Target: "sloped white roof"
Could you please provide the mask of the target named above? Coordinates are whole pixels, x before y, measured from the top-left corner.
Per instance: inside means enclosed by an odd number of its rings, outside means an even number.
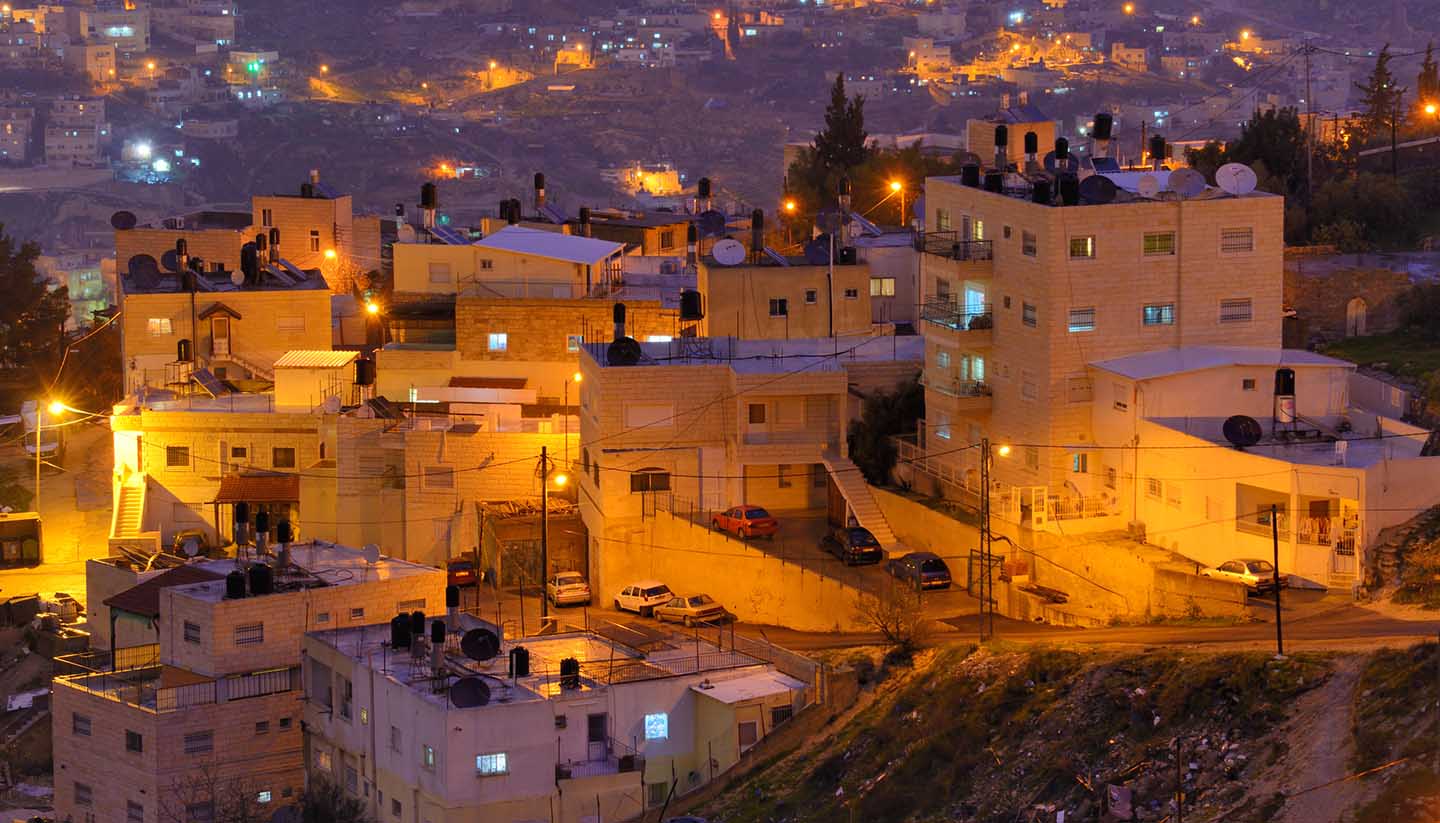
[[[775,671],[766,670],[728,680],[715,682],[707,688],[696,685],[691,687],[692,691],[726,704],[734,704],[773,695],[804,689],[806,684],[799,680]]]
[[[623,250],[624,244],[513,225],[504,228],[475,243],[476,247],[563,261],[578,264],[595,265]]]
[[[341,368],[347,366],[358,357],[358,352],[354,351],[310,350],[293,350],[286,353],[273,364],[274,368]]]
[[[1141,380],[1209,369],[1233,366],[1302,367],[1354,367],[1353,363],[1303,350],[1260,347],[1189,346],[1177,348],[1155,350],[1104,361],[1091,362],[1091,366],[1131,379]]]

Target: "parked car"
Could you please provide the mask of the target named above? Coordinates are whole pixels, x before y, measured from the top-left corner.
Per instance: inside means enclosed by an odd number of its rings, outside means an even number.
[[[669,602],[654,609],[654,616],[659,622],[674,621],[681,622],[687,627],[697,623],[717,621],[727,617],[727,612],[724,607],[712,598],[704,594],[672,597]]]
[[[712,525],[714,529],[731,533],[743,540],[753,536],[759,536],[773,539],[778,530],[779,522],[763,508],[749,505],[744,505],[731,508],[712,517]]]
[[[948,589],[953,581],[947,565],[939,556],[929,552],[914,552],[887,561],[886,570],[891,576],[912,586],[917,590],[936,589]]]
[[[841,526],[832,528],[821,540],[821,548],[833,554],[848,565],[878,563],[883,559],[884,553],[878,541],[868,529],[855,526]]]
[[[664,583],[652,580],[638,582],[624,587],[614,600],[616,610],[630,611],[648,617],[652,615],[655,608],[666,604],[675,596]]]
[[[471,560],[463,559],[454,559],[447,563],[448,584],[461,587],[477,585],[479,576],[476,571],[475,563]]]
[[[581,573],[573,571],[555,573],[546,583],[546,595],[550,602],[556,606],[569,605],[589,605],[591,601],[591,590],[587,580]]]
[[[1276,578],[1275,569],[1271,562],[1261,559],[1237,559],[1222,563],[1215,567],[1202,570],[1201,575],[1206,577],[1242,583],[1253,593],[1261,593],[1274,590],[1276,586]],[[1280,587],[1288,587],[1289,583],[1288,576],[1280,575],[1279,582]]]

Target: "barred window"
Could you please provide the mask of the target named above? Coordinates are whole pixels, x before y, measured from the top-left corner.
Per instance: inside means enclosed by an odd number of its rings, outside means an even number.
[[[201,629],[199,624],[189,621],[183,621],[183,638],[185,642],[192,643],[201,643],[200,636]]]
[[[1069,310],[1068,329],[1070,333],[1095,331],[1096,310],[1093,306]]]
[[[1038,313],[1035,305],[1027,303],[1022,303],[1022,322],[1028,326],[1035,327],[1038,322]]]
[[[189,733],[184,736],[184,753],[189,754],[200,754],[213,752],[213,731],[208,731]]]
[[[239,624],[234,628],[233,637],[235,645],[255,645],[264,643],[264,623]]]
[[[1143,256],[1174,256],[1176,249],[1176,235],[1175,232],[1148,232],[1143,235]]]
[[[1220,249],[1222,253],[1245,253],[1254,251],[1254,233],[1252,228],[1226,228],[1221,231]]]
[[[1069,256],[1073,259],[1093,259],[1096,255],[1096,239],[1094,235],[1070,237],[1069,248]]]
[[[671,476],[669,472],[656,469],[641,469],[631,474],[631,493],[644,492],[669,491],[671,487]]]
[[[1220,309],[1219,322],[1224,323],[1250,322],[1252,318],[1252,301],[1248,298],[1243,299],[1229,299],[1220,301]]]
[[[1037,257],[1037,239],[1035,233],[1028,231],[1022,231],[1022,253],[1026,256]]]

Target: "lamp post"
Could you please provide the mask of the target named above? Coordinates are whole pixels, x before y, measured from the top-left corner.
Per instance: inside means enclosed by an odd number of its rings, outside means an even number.
[[[569,423],[570,417],[568,395],[569,387],[573,382],[577,387],[577,400],[579,399],[578,386],[583,380],[582,372],[576,371],[564,382],[564,409],[563,413],[564,421],[565,447],[565,457],[563,465],[570,468],[569,445]]]
[[[542,588],[540,595],[542,630],[545,622],[548,618],[548,599],[545,587],[548,576],[548,499],[553,468],[547,452],[547,447],[542,446],[539,464],[537,472],[541,481],[541,495],[542,501],[540,573]],[[557,488],[563,488],[568,482],[568,475],[563,472],[553,472],[553,482]]]
[[[33,510],[39,515],[42,455],[42,447],[43,413],[48,410],[52,417],[59,418],[68,408],[58,400],[49,403],[47,408],[43,409],[37,400],[35,415],[35,476]],[[52,424],[51,428],[59,428]]]
[[[906,218],[904,207],[905,200],[904,187],[903,183],[899,180],[892,180],[889,184],[890,191],[899,197],[899,220],[898,225],[904,226],[908,222]]]
[[[981,603],[979,635],[981,643],[994,637],[993,613],[993,583],[991,579],[991,517],[992,513],[991,492],[991,475],[994,456],[997,450],[993,450],[989,437],[984,437],[979,445],[981,450],[981,521],[980,550],[981,558],[980,597]],[[999,455],[1003,457],[1010,455],[1011,449],[1009,445],[1001,445],[998,449]]]

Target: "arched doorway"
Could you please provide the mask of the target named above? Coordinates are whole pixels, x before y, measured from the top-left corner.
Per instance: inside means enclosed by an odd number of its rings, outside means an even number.
[[[1363,336],[1367,333],[1367,304],[1363,298],[1355,297],[1348,302],[1346,309],[1346,318],[1345,333],[1346,337]]]

